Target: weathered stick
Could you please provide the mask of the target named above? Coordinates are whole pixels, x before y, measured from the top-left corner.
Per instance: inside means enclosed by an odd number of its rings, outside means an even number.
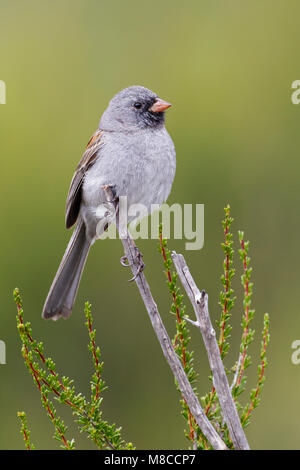
[[[183,256],[173,251],[172,257],[176,270],[184,288],[193,306],[197,320],[196,322],[191,322],[200,329],[204,342],[207,353],[210,366],[213,376],[213,381],[223,413],[224,419],[227,425],[233,444],[236,449],[249,450],[249,445],[242,427],[239,417],[230,389],[216,338],[215,331],[212,326],[208,308],[208,296],[204,291],[200,292],[190,272]]]
[[[218,434],[206,416],[197,398],[178,358],[173,348],[171,341],[163,324],[156,304],[152,296],[149,285],[144,274],[140,269],[140,260],[138,255],[139,251],[127,230],[124,226],[120,235],[126,257],[133,274],[141,296],[146,308],[155,333],[160,343],[164,355],[172,371],[177,382],[183,397],[201,430],[214,449],[219,450],[226,450],[227,446]],[[117,205],[112,188],[108,186],[103,187],[108,202]],[[118,215],[117,217],[117,227],[118,225]]]

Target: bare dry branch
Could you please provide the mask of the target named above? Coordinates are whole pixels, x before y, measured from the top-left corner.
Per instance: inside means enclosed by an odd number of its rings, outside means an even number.
[[[223,413],[233,444],[236,449],[249,450],[249,445],[242,427],[238,413],[231,393],[216,337],[215,331],[211,322],[208,307],[208,296],[204,291],[200,292],[190,272],[183,256],[172,251],[172,258],[176,269],[183,286],[193,306],[197,321],[192,323],[200,329],[204,342],[207,353],[210,366],[213,376],[213,381]]]
[[[120,234],[126,258],[131,269],[154,330],[162,349],[164,355],[172,371],[177,382],[183,397],[186,401],[189,408],[201,430],[214,449],[219,450],[226,450],[227,446],[218,434],[206,416],[197,398],[178,358],[174,351],[172,344],[162,321],[156,304],[152,296],[149,285],[141,268],[139,252],[126,228],[125,233]],[[103,187],[108,202],[113,203],[117,206],[113,189],[109,186]],[[118,216],[117,218],[117,226],[118,224]]]

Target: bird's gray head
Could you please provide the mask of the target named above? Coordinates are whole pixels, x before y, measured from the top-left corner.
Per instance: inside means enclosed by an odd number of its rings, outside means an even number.
[[[123,132],[130,132],[145,128],[156,128],[164,125],[164,111],[172,105],[164,101],[158,97],[155,93],[148,89],[141,86],[133,86],[124,89],[114,96],[110,102],[100,121],[99,126],[100,130]]]

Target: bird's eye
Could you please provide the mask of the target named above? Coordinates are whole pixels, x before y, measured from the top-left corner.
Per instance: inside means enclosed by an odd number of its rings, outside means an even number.
[[[134,106],[136,109],[140,109],[142,106],[143,105],[139,102],[135,102],[134,105]]]

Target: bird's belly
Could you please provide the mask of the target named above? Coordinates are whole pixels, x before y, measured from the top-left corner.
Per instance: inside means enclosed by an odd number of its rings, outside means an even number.
[[[151,205],[157,204],[160,205],[165,202],[170,192],[175,172],[175,153],[172,148],[166,147],[161,152],[157,152],[154,148],[152,152],[147,151],[146,155],[142,152],[128,153],[125,158],[117,158],[118,152],[108,155],[104,152],[91,168],[87,172],[83,185],[81,212],[87,226],[94,227],[97,222],[104,212],[100,209],[106,201],[105,195],[103,189],[103,185],[111,185],[115,187],[116,195],[120,198],[121,196],[126,197],[127,209],[137,204],[143,205],[145,214],[151,212]],[[132,217],[128,215],[128,223]],[[91,227],[91,232],[95,229]]]
[[[169,167],[168,162],[163,158],[148,158],[147,161],[137,163],[132,161],[125,168],[120,166],[114,168],[106,168],[106,171],[101,171],[101,167],[98,169],[90,169],[83,186],[83,201],[84,205],[91,207],[97,206],[105,201],[105,196],[102,189],[103,186],[108,184],[114,186],[118,197],[123,196],[127,197],[128,206],[134,204],[145,204],[149,209],[151,204],[160,204],[164,202],[169,194],[174,176],[174,169]]]

